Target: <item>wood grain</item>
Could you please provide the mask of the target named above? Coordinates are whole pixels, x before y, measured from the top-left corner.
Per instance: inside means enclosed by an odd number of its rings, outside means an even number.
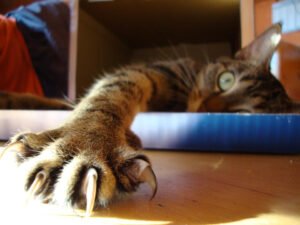
[[[146,151],[153,163],[153,167],[158,179],[159,189],[156,197],[150,202],[150,191],[146,185],[142,185],[138,192],[127,198],[114,203],[106,209],[98,209],[91,218],[83,219],[74,213],[58,207],[49,205],[38,205],[38,208],[28,207],[24,212],[24,207],[13,211],[13,215],[22,215],[22,220],[35,224],[45,221],[64,221],[64,224],[73,224],[77,222],[81,224],[266,224],[270,225],[300,224],[300,155],[261,155],[239,154],[203,153],[178,152]]]

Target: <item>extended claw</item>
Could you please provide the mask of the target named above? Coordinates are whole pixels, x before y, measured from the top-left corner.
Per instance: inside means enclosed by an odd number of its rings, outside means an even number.
[[[149,163],[148,163],[143,160],[137,160],[139,164],[140,168],[139,179],[141,182],[145,182],[151,187],[152,191],[151,199],[149,200],[152,200],[155,196],[157,192],[157,180],[155,175]]]
[[[28,191],[26,203],[30,201],[32,199],[33,199],[36,194],[40,189],[44,183],[46,179],[46,173],[43,171],[41,171],[37,173],[33,182],[30,187]]]
[[[1,160],[5,153],[8,151],[8,147],[4,147],[6,148],[1,149],[0,154],[0,160]]]
[[[86,189],[85,191],[86,195],[86,211],[85,216],[87,217],[91,216],[92,213],[94,208],[96,198],[97,184],[98,175],[97,171],[93,168],[90,168],[87,173],[86,178],[86,184],[84,185]]]
[[[11,147],[16,147],[14,148],[19,147],[17,146],[21,144],[17,142],[16,143],[10,144],[6,144],[4,148],[1,149],[0,154],[0,161],[2,159],[6,152],[7,152],[13,148]]]

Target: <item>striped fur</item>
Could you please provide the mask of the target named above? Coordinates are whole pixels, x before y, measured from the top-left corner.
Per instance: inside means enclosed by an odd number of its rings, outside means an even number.
[[[220,112],[265,112],[270,113],[285,112],[299,112],[299,106],[291,101],[288,97],[279,81],[271,75],[268,66],[269,58],[278,45],[270,44],[272,35],[279,35],[279,26],[274,26],[268,30],[253,43],[243,49],[232,59],[222,59],[206,64],[202,64],[189,59],[183,59],[124,67],[111,74],[107,74],[97,81],[74,109],[70,117],[57,129],[36,134],[26,133],[19,134],[12,138],[5,151],[10,151],[16,154],[16,159],[24,176],[19,179],[24,180],[25,189],[29,189],[38,173],[43,172],[43,183],[34,194],[44,200],[69,205],[83,207],[86,203],[85,182],[89,168],[93,168],[98,175],[96,197],[96,205],[104,207],[115,198],[125,193],[130,193],[136,190],[140,183],[147,180],[143,174],[145,168],[150,168],[150,182],[156,193],[155,177],[149,159],[138,151],[142,148],[140,140],[130,129],[131,124],[137,112],[152,111],[186,111],[195,112],[199,111]],[[220,76],[224,71],[230,71],[235,81],[231,88],[225,91],[220,89],[218,83]],[[257,54],[257,49],[268,51],[264,54]]]
[[[206,85],[202,89],[203,93],[205,89],[205,96],[201,107],[202,111],[215,112],[239,112],[262,113],[300,113],[300,105],[290,99],[281,83],[271,74],[268,68],[262,66],[258,67],[251,64],[246,61],[228,59],[226,60],[223,59],[212,65],[213,66],[208,65],[205,70],[202,81]],[[230,90],[223,92],[216,87],[218,76],[223,71],[231,71],[235,76],[236,81],[234,85]],[[207,73],[212,73],[208,76],[206,76]]]

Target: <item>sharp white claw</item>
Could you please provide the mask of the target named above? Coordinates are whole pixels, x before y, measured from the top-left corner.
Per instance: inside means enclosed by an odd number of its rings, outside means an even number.
[[[3,158],[4,154],[8,151],[9,147],[8,147],[1,149],[0,154],[0,160]]]
[[[157,190],[157,180],[155,175],[149,163],[148,163],[143,160],[138,159],[137,161],[140,167],[139,179],[141,182],[145,182],[149,185],[152,190],[151,200],[155,197]]]
[[[46,179],[46,173],[43,171],[41,171],[37,173],[33,182],[28,191],[27,196],[26,203],[27,203],[34,198],[34,197],[39,190],[42,186],[44,183]]]
[[[155,197],[157,190],[157,180],[155,175],[151,167],[149,166],[141,173],[141,177],[143,180],[145,182],[150,186],[152,190],[152,194],[150,200],[151,200]]]
[[[0,155],[0,160],[3,158],[6,153],[6,152],[10,151],[13,147],[18,148],[18,145],[20,145],[20,143],[12,143],[14,144],[10,144],[6,146],[2,149],[1,148]]]
[[[97,184],[98,174],[96,170],[97,169],[92,168],[88,170],[86,177],[86,186],[85,184],[86,189],[85,194],[86,192],[86,211],[85,216],[87,217],[91,216],[92,213],[94,208],[97,188]]]

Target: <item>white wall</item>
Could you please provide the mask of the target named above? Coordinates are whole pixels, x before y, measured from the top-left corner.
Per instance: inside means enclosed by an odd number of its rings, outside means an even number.
[[[104,70],[108,70],[128,62],[131,52],[129,48],[117,37],[84,11],[80,9],[79,12],[78,44],[77,72],[76,79],[77,77],[76,86],[77,92],[77,96],[81,96],[84,92],[86,88],[88,88],[97,76],[99,76]]]

